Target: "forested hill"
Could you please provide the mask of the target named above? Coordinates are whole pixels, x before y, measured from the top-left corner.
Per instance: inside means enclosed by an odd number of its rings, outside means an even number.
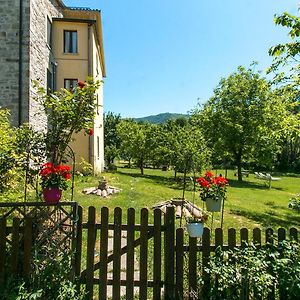
[[[188,118],[188,115],[176,113],[160,113],[162,114],[148,116],[139,118],[135,118],[134,120],[138,122],[148,122],[154,124],[160,124],[165,122],[169,120],[170,119],[176,119],[181,117]]]

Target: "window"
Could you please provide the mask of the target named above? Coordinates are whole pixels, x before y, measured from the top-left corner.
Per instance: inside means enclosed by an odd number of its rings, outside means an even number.
[[[50,48],[52,48],[52,24],[49,18],[47,18],[47,43]]]
[[[78,79],[64,79],[64,88],[68,90],[71,90],[77,85]]]
[[[47,70],[47,92],[48,94],[56,90],[56,64],[52,62],[51,62],[50,66]]]
[[[74,31],[64,30],[64,53],[77,53],[77,31]]]

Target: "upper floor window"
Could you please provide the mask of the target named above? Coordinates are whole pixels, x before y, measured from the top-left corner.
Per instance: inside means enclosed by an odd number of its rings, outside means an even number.
[[[75,88],[77,84],[78,80],[79,79],[64,79],[64,88],[68,90],[73,90],[73,88]]]
[[[47,18],[47,43],[50,48],[52,47],[52,24],[49,18]]]
[[[78,52],[77,45],[77,31],[64,30],[64,53],[76,53]]]

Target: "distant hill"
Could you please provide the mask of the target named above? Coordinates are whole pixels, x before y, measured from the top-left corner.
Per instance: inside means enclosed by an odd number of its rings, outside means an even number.
[[[148,122],[154,124],[161,124],[171,119],[176,119],[180,117],[188,118],[188,115],[184,114],[174,113],[160,113],[162,114],[148,116],[139,118],[135,118],[134,120],[138,122]]]

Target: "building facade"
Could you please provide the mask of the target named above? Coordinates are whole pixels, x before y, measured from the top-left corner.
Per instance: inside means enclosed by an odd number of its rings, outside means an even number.
[[[73,87],[79,81],[84,81],[90,76],[97,80],[102,81],[105,76],[105,67],[102,34],[101,17],[101,11],[84,8],[74,8],[66,7],[61,0],[0,0],[0,106],[11,110],[12,122],[15,126],[28,122],[37,130],[47,129],[47,120],[36,100],[36,92],[31,81],[37,81],[42,87],[56,89]],[[103,84],[101,84],[96,96],[98,105],[94,125],[94,135],[90,137],[80,134],[74,136],[75,140],[71,145],[76,155],[76,161],[80,163],[81,157],[93,165],[95,173],[103,171],[104,165],[103,116]]]

